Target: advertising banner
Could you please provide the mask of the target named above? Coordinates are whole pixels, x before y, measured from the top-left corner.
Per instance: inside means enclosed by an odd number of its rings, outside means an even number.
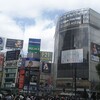
[[[11,39],[7,39],[6,43],[6,47],[7,49],[11,48],[9,49],[16,48],[22,49],[23,47],[23,40]]]
[[[3,69],[4,63],[4,54],[2,52],[0,55],[0,71],[4,70]]]
[[[14,60],[18,60],[20,52],[20,50],[16,50],[12,51],[7,51],[6,54],[6,61]]]
[[[61,62],[62,64],[69,63],[82,63],[83,61],[83,49],[74,49],[72,50],[68,50],[62,51]]]
[[[40,51],[40,49],[41,39],[31,39],[30,37],[28,47],[28,52],[35,53],[39,53]]]
[[[42,61],[46,61],[47,62],[48,61],[52,61],[52,52],[41,51],[40,54],[40,60]]]
[[[42,72],[47,73],[51,73],[51,63],[43,62],[42,63]]]
[[[3,50],[5,38],[1,37],[0,38],[0,50]]]
[[[95,43],[92,43],[91,41],[91,60],[99,62],[99,57],[98,56],[100,53],[100,45],[99,45]]]

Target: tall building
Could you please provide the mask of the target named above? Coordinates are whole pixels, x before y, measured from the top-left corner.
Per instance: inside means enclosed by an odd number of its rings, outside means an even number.
[[[54,70],[55,86],[60,88],[72,88],[72,90],[74,86],[73,86],[75,79],[76,79],[77,83],[76,81],[77,88],[90,88],[92,84],[95,88],[94,84],[96,85],[99,80],[99,78],[96,70],[96,66],[98,63],[99,62],[98,53],[100,53],[100,14],[93,10],[89,8],[86,9],[82,9],[71,11],[70,11],[59,17],[56,27],[55,37],[54,60]],[[97,52],[92,53],[94,52],[93,48],[97,48]],[[76,69],[76,73],[75,71]],[[75,77],[76,74],[76,78]],[[96,53],[98,54],[95,54]]]
[[[0,87],[11,89],[11,88],[15,88],[15,86],[17,79],[17,75],[18,71],[17,73],[18,69],[18,62],[20,51],[21,50],[14,50],[12,51],[8,51],[6,52],[6,56],[4,60],[3,74],[2,82],[2,86]]]

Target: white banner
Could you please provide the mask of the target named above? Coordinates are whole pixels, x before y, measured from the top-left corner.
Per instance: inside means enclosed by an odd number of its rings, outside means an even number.
[[[68,50],[62,51],[61,62],[62,64],[69,63],[82,63],[83,61],[83,49],[74,49],[72,50]]]

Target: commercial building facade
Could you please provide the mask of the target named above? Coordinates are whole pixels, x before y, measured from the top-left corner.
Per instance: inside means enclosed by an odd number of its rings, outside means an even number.
[[[96,84],[99,80],[96,69],[96,65],[97,65],[99,61],[97,55],[92,54],[92,49],[94,45],[98,46],[95,48],[98,49],[98,54],[99,52],[100,39],[100,14],[89,8],[86,9],[81,9],[73,11],[68,12],[63,15],[59,17],[56,28],[55,36],[54,61],[54,70],[56,74],[54,74],[55,81],[55,85],[56,87],[60,87],[73,88],[74,78],[75,80],[75,73],[76,75],[77,83],[77,87],[88,88],[90,88],[90,85],[91,83],[96,85]],[[76,50],[79,54],[78,50],[81,49],[83,50],[83,61],[80,63],[68,62],[67,60],[67,63],[62,63],[62,52],[64,51],[68,51],[69,49],[69,53],[73,51],[71,50]],[[75,56],[76,58],[74,59],[79,59]],[[75,71],[75,67],[76,69],[76,74]],[[66,52],[65,55],[67,54]]]

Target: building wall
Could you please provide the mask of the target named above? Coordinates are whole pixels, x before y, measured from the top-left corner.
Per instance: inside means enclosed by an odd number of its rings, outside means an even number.
[[[89,65],[90,69],[89,71],[90,75],[90,78],[89,76],[90,81],[99,81],[99,77],[98,77],[96,69],[96,65],[98,64],[98,61],[94,60],[92,60],[91,55],[91,43],[96,43],[94,44],[100,45],[100,29],[98,29],[92,26],[90,26],[90,47],[89,45],[90,49],[90,67]]]
[[[75,66],[77,66],[77,77],[80,78],[86,78],[88,79],[88,57],[87,59],[88,51],[88,27],[83,25],[84,26],[73,28],[75,29],[70,29],[66,31],[60,33],[59,39],[60,41],[59,40],[59,45],[61,49],[60,50],[60,54],[58,60],[58,70],[57,77],[60,78],[64,78],[68,77],[70,78],[74,76],[74,71],[73,71]],[[62,64],[61,61],[62,51],[67,50],[80,49],[82,48],[83,50],[83,58],[84,56],[83,61],[83,63],[75,64],[70,64],[72,63],[68,64]]]
[[[64,78],[65,80],[69,78],[71,78],[73,79],[75,74],[74,71],[75,66],[77,66],[77,75],[76,73],[77,80],[80,80],[97,81],[99,80],[96,69],[95,68],[98,62],[96,62],[92,61],[90,57],[91,57],[91,42],[95,43],[100,44],[99,37],[100,39],[100,34],[99,36],[100,30],[100,14],[91,9],[83,9],[81,10],[71,11],[61,16],[58,21],[55,34],[55,42],[54,59],[54,64],[56,75],[54,75],[55,77],[55,81],[59,80]],[[61,61],[61,55],[62,51],[67,50],[72,50],[74,49],[83,49],[83,63],[75,64],[70,63],[68,64],[62,64]]]

